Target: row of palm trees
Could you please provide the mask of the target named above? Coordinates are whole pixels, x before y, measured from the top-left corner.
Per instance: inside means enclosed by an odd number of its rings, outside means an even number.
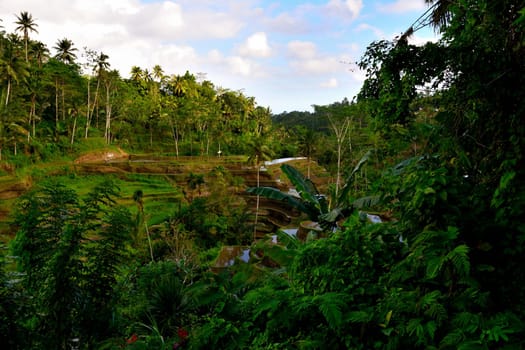
[[[38,25],[32,15],[28,11],[23,11],[18,15],[16,17],[16,21],[14,22],[17,26],[14,32],[21,32],[24,41],[25,53],[25,61],[29,63],[29,58],[28,54],[29,50],[29,44],[30,40],[29,35],[30,32],[38,33],[37,29]],[[74,63],[76,56],[74,52],[77,51],[71,40],[65,38],[59,40],[54,48],[57,52],[55,58],[70,64]],[[38,50],[38,57],[42,57],[43,50]],[[44,46],[41,42],[39,48]]]
[[[257,106],[254,98],[246,96],[240,91],[232,91],[215,86],[201,76],[195,76],[188,72],[182,75],[167,75],[158,64],[151,71],[134,65],[131,70],[130,79],[121,79],[118,72],[110,69],[109,55],[85,48],[82,54],[82,64],[78,63],[78,51],[73,42],[67,38],[59,39],[52,48],[56,53],[52,56],[45,44],[30,39],[31,33],[38,33],[38,25],[32,15],[27,12],[21,12],[16,21],[16,32],[10,35],[0,30],[0,84],[2,103],[0,122],[0,152],[7,144],[20,143],[26,138],[28,143],[38,136],[37,127],[42,120],[54,121],[54,142],[66,132],[70,143],[74,143],[77,130],[82,129],[82,136],[87,139],[90,132],[100,127],[107,143],[112,142],[116,131],[113,124],[116,119],[121,127],[123,121],[129,124],[119,129],[127,131],[121,138],[134,137],[147,131],[149,135],[149,145],[153,146],[154,138],[171,137],[178,155],[180,143],[186,136],[198,138],[199,147],[208,154],[211,136],[222,140],[224,147],[229,143],[238,147],[246,144],[246,140],[230,141],[247,133],[259,137],[268,131],[271,113],[270,109]],[[10,102],[14,96],[16,101]]]

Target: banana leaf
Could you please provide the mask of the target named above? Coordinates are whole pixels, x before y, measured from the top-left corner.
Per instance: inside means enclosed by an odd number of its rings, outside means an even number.
[[[293,166],[286,164],[281,165],[281,169],[292,183],[299,194],[304,201],[309,203],[317,207],[320,213],[324,213],[328,211],[328,204],[324,196],[320,195],[314,183],[295,168]]]
[[[276,188],[270,187],[252,187],[245,190],[249,193],[259,195],[269,199],[279,200],[283,201],[287,203],[298,210],[304,213],[308,216],[310,220],[317,221],[320,213],[318,208],[310,203],[301,200],[287,193],[282,192]]]

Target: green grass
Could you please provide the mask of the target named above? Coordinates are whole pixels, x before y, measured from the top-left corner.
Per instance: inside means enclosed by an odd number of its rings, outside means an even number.
[[[76,191],[79,196],[82,197],[89,193],[96,185],[101,183],[105,180],[110,179],[119,187],[121,196],[117,203],[125,206],[135,215],[137,210],[137,206],[133,198],[133,194],[140,189],[143,193],[144,211],[150,225],[155,225],[161,223],[179,207],[179,203],[183,198],[181,190],[175,186],[171,180],[165,176],[137,174],[132,174],[121,176],[112,175],[68,175],[57,176],[56,179],[66,186]]]

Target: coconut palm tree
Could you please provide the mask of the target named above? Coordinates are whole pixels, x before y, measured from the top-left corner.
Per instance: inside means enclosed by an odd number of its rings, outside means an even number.
[[[22,11],[18,17],[17,15],[17,21],[14,23],[18,25],[15,29],[15,31],[23,32],[23,36],[25,44],[25,59],[28,63],[28,50],[29,32],[31,31],[37,33],[39,32],[36,29],[37,25],[31,14],[26,11]]]
[[[22,60],[17,53],[18,37],[17,35],[9,35],[5,43],[0,61],[0,76],[3,81],[4,79],[6,84],[5,97],[5,106],[9,103],[13,83],[17,83],[25,81],[29,75],[27,67],[27,63]]]
[[[144,69],[142,72],[142,78],[147,84],[148,86],[153,80],[152,74],[148,69]]]
[[[156,65],[153,67],[153,71],[152,73],[154,78],[157,79],[161,83],[164,77],[164,72],[161,66],[160,65]]]
[[[315,130],[311,128],[299,128],[296,130],[297,134],[297,140],[299,148],[301,155],[307,157],[307,178],[310,179],[311,162],[311,158],[316,150],[316,144],[318,140]]]
[[[140,82],[142,78],[143,73],[142,69],[138,66],[132,66],[130,75],[130,79],[135,82]]]
[[[455,2],[451,0],[425,0],[425,4],[426,3],[433,8],[431,15],[431,24],[437,29],[441,28],[449,23],[451,19],[450,7]]]
[[[118,70],[113,70],[109,71],[103,71],[103,81],[106,93],[105,104],[106,119],[105,126],[104,138],[105,138],[107,145],[111,143],[112,134],[111,133],[112,103],[111,95],[114,89],[116,84],[120,81],[120,76]]]
[[[74,51],[77,51],[72,41],[66,38],[57,41],[56,46],[53,47],[57,52],[54,58],[63,63],[71,65],[74,64],[77,57]],[[56,127],[58,127],[59,111],[58,104],[59,96],[59,87],[61,87],[62,105],[62,118],[65,119],[65,93],[64,80],[59,76],[55,76],[55,102],[56,108],[55,117]]]
[[[49,50],[46,45],[41,42],[33,42],[31,46],[31,51],[35,58],[37,62],[39,68],[41,68],[44,62],[45,63],[49,57]]]
[[[94,100],[91,109],[88,105],[87,118],[86,117],[85,133],[85,138],[89,137],[88,136],[88,132],[91,124],[93,114],[97,105],[98,105],[99,97],[100,85],[104,74],[108,69],[110,67],[110,63],[108,62],[109,56],[101,52],[97,54],[93,52],[95,55],[93,63],[93,72],[96,73],[97,83],[94,96]],[[88,86],[88,95],[89,93],[89,84]]]
[[[53,47],[57,52],[54,57],[60,61],[69,64],[73,64],[78,56],[73,52],[77,51],[72,41],[66,38],[64,38],[57,41],[56,46]]]
[[[170,86],[174,95],[177,97],[183,97],[185,94],[187,89],[187,85],[183,77],[179,75],[175,76],[172,76],[172,77],[170,81]]]

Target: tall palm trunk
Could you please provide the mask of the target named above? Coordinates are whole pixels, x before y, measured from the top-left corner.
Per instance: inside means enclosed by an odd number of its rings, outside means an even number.
[[[90,99],[90,76],[88,76],[87,93],[87,104],[86,115],[85,134],[84,136],[87,140],[90,121],[90,110],[91,106]]]
[[[58,82],[58,78],[56,78],[55,83],[55,125],[56,127],[55,132],[59,131],[58,130],[59,112],[59,93]]]
[[[74,143],[75,136],[76,132],[76,127],[77,123],[78,115],[75,111],[74,114],[74,120],[72,129],[71,140],[71,145],[75,144]]]
[[[8,79],[7,83],[6,96],[5,104],[7,107],[7,105],[9,101],[11,86],[11,79]]]
[[[93,118],[93,114],[95,113],[95,108],[97,107],[98,103],[99,92],[100,86],[100,78],[98,78],[96,87],[95,94],[91,110],[88,102],[88,108],[86,124],[85,131],[85,138],[89,137],[88,136],[88,132]],[[97,111],[97,119],[96,126],[98,129],[98,108]],[[89,96],[89,88],[89,84],[88,87],[88,94]],[[89,101],[89,97],[88,96],[88,101]]]
[[[111,112],[110,95],[110,91],[111,83],[107,81],[106,86],[106,115],[105,132],[104,136],[107,144],[110,144],[111,140]]]
[[[36,121],[35,123],[36,115],[36,94],[32,94],[31,99],[30,111],[29,115],[28,124],[28,143],[30,138],[31,132],[30,130],[32,130],[32,135],[34,139],[36,132]]]

